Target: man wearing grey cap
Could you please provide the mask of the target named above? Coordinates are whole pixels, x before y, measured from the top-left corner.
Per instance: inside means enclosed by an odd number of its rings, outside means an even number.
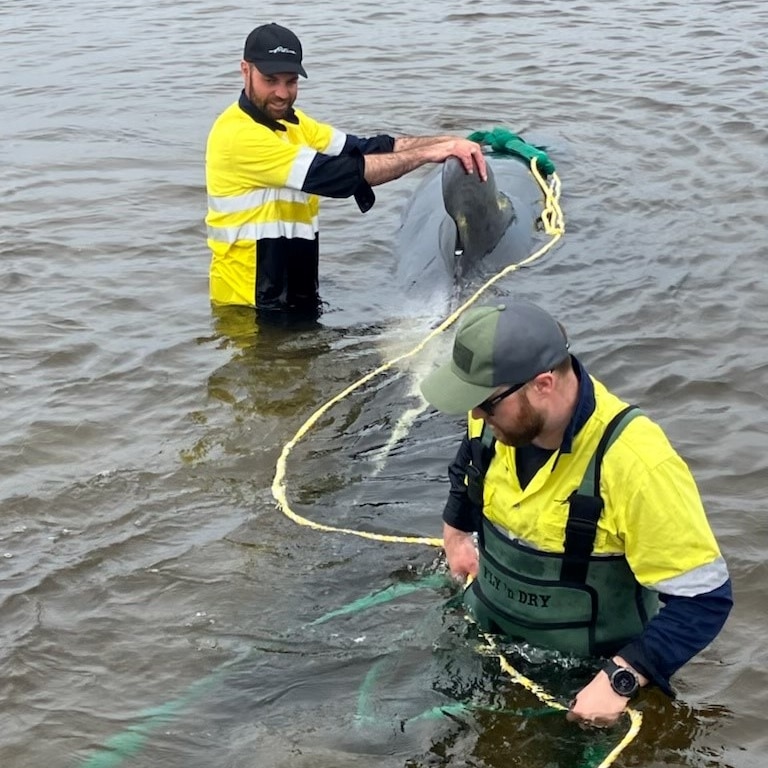
[[[284,312],[317,315],[320,311],[318,268],[319,197],[354,197],[361,211],[367,212],[376,200],[371,187],[390,181],[429,163],[439,163],[455,155],[468,173],[478,173],[484,181],[488,174],[480,145],[455,136],[409,137],[380,136],[360,138],[314,120],[294,106],[298,93],[298,77],[308,77],[303,64],[303,48],[296,34],[281,25],[270,23],[254,28],[246,39],[240,68],[245,86],[238,101],[226,109],[215,122],[208,137],[206,156],[206,179],[208,196],[207,237],[212,256],[210,268],[210,297],[213,305],[240,305],[254,307],[261,313]]]
[[[469,414],[467,431],[449,471],[451,489],[443,512],[445,553],[453,576],[473,579],[465,592],[465,605],[483,630],[569,654],[606,658],[606,663],[574,698],[568,717],[600,725],[613,724],[640,688],[651,683],[672,697],[669,677],[717,636],[733,606],[730,578],[689,469],[655,423],[608,391],[570,352],[565,330],[551,315],[531,302],[510,299],[499,305],[469,309],[457,330],[451,360],[423,380],[421,390],[429,403],[448,414]]]

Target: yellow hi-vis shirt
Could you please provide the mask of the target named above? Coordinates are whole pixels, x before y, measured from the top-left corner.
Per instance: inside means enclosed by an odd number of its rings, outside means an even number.
[[[344,147],[347,135],[331,126],[314,121],[298,109],[294,110],[298,123],[281,121],[286,131],[274,130],[257,122],[234,103],[217,118],[209,134],[206,152],[206,181],[208,194],[207,241],[212,254],[210,269],[210,299],[216,304],[256,305],[257,244],[260,239],[271,238],[316,240],[318,231],[319,198],[301,189],[316,152],[337,156]]]
[[[727,568],[709,524],[694,480],[686,464],[670,444],[660,427],[643,415],[629,423],[604,455],[599,492],[604,501],[604,510],[599,520],[593,555],[623,553],[638,582],[644,586],[669,595],[692,596],[708,592],[722,585],[728,577]],[[568,497],[578,487],[607,424],[626,404],[607,390],[599,381],[593,380],[595,396],[595,411],[575,436],[570,453],[555,452],[539,470],[524,489],[520,488],[515,463],[515,449],[498,442],[484,481],[484,515],[505,535],[544,552],[562,553],[569,508]],[[478,437],[482,428],[482,421],[469,418],[469,437]]]

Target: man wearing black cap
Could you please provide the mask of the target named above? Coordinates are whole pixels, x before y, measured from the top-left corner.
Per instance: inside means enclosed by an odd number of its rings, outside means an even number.
[[[486,179],[486,166],[479,144],[451,136],[394,138],[385,134],[366,139],[350,135],[314,120],[293,106],[298,93],[298,76],[306,77],[301,43],[292,31],[273,23],[256,27],[246,38],[241,69],[245,86],[239,100],[217,118],[208,137],[206,160],[208,244],[212,252],[210,272],[210,294],[213,304],[255,306],[260,312],[285,311],[318,314],[318,216],[320,196],[341,198],[353,196],[363,212],[369,210],[375,200],[371,187],[399,177],[427,163],[437,163],[455,155],[467,171]]]
[[[464,602],[483,630],[566,653],[607,658],[606,664],[572,701],[569,717],[601,725],[614,723],[639,688],[650,683],[672,696],[669,677],[713,640],[723,626],[732,605],[731,582],[690,471],[656,424],[609,392],[571,355],[564,329],[546,312],[530,302],[509,300],[503,304],[468,310],[456,334],[451,360],[422,381],[424,398],[438,409],[455,415],[469,413],[468,429],[449,471],[451,490],[443,513],[445,550],[450,571],[459,579],[473,577]]]

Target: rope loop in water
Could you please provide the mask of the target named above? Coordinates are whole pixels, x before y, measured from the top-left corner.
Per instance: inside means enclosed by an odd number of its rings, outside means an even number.
[[[442,547],[442,539],[411,536],[396,536],[325,525],[298,515],[290,506],[287,496],[286,470],[288,457],[298,443],[327,411],[377,376],[391,369],[404,360],[414,356],[423,350],[428,343],[453,325],[469,307],[473,305],[490,287],[507,275],[538,260],[553,248],[565,232],[564,219],[560,205],[561,184],[557,174],[552,174],[551,183],[547,182],[538,169],[537,162],[534,157],[530,163],[531,171],[544,196],[544,203],[541,215],[542,226],[550,238],[542,247],[521,261],[507,266],[489,279],[469,298],[410,350],[384,363],[348,386],[314,411],[293,436],[284,446],[278,459],[272,485],[272,494],[282,512],[295,523],[320,531],[346,534],[389,543],[406,543]]]

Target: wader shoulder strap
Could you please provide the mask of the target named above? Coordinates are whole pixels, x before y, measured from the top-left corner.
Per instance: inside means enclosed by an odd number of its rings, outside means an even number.
[[[609,422],[591,459],[578,489],[573,492],[569,498],[569,515],[565,529],[564,554],[560,577],[562,581],[583,583],[586,578],[590,557],[593,550],[598,521],[604,508],[604,502],[600,495],[600,478],[603,456],[613,442],[630,421],[642,413],[637,406],[631,405],[621,411]]]
[[[495,449],[495,439],[490,428],[484,423],[479,437],[470,439],[471,457],[471,464],[466,468],[467,484],[467,493],[471,502],[482,510],[483,504],[483,487],[484,479],[490,465]]]

